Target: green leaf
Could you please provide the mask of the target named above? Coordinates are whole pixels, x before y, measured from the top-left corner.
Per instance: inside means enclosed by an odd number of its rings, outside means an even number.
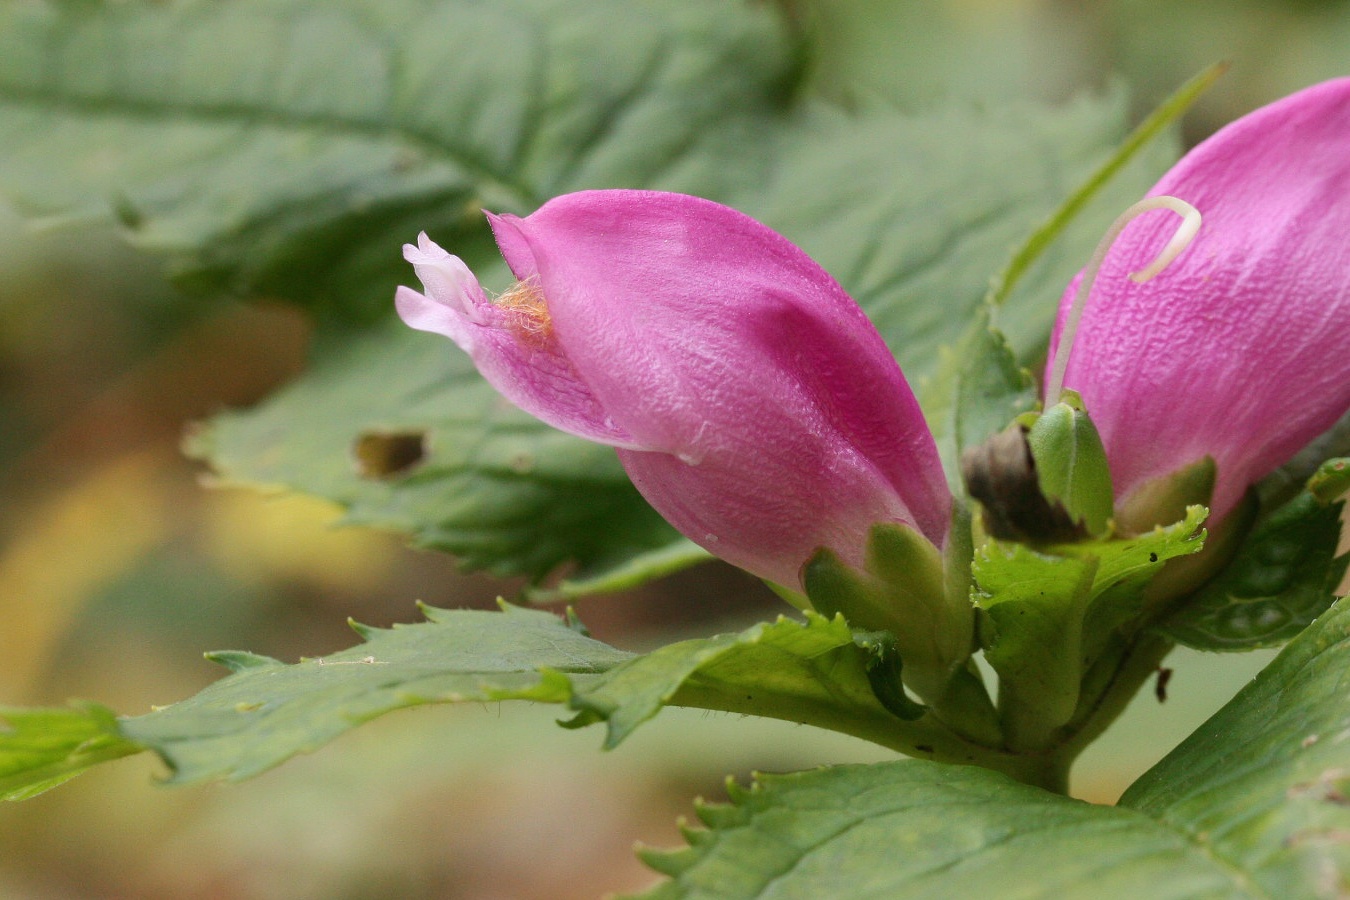
[[[1084,668],[1084,622],[1100,560],[1094,557],[1048,557],[1020,544],[993,542],[977,551],[974,564],[976,588],[972,598],[986,612],[981,637],[986,659],[999,675],[999,692],[1006,736],[1013,747],[1038,749],[1062,726],[1068,723],[1077,707]],[[1026,710],[1035,714],[1024,721]]]
[[[0,788],[16,799],[44,790],[100,761],[151,749],[169,765],[174,783],[250,778],[300,753],[310,752],[364,722],[400,708],[433,703],[521,700],[565,704],[577,713],[569,727],[607,721],[606,747],[613,747],[667,704],[777,718],[832,729],[891,747],[939,758],[1023,769],[1025,763],[997,749],[973,745],[953,733],[906,697],[897,680],[885,706],[873,691],[873,679],[899,674],[898,662],[883,645],[889,636],[854,632],[843,621],[808,613],[806,622],[783,618],[736,633],[679,642],[638,657],[591,639],[575,618],[503,604],[501,612],[423,609],[427,622],[384,630],[353,625],[365,643],[345,651],[292,664],[238,650],[207,654],[232,673],[194,696],[140,717],[115,719],[106,711],[5,711],[14,726],[0,735]]]
[[[1000,676],[1000,704],[1005,716],[1005,729],[1014,747],[1041,748],[1079,711],[1080,691],[1085,673],[1115,634],[1145,612],[1145,588],[1170,559],[1196,553],[1203,546],[1205,509],[1193,506],[1182,521],[1127,540],[1101,540],[1061,545],[1039,550],[1015,543],[992,540],[977,549],[972,567],[975,584],[971,599],[984,611],[986,626],[980,633],[987,660]]]
[[[583,583],[595,587],[628,586],[707,557],[677,535],[631,490],[612,452],[557,433],[513,410],[476,377],[464,356],[440,337],[410,332],[396,323],[367,337],[335,341],[317,351],[314,370],[256,410],[217,417],[189,446],[192,454],[209,461],[226,481],[302,490],[337,501],[350,509],[349,521],[407,532],[419,544],[455,552],[470,566],[539,578],[566,561],[580,567],[557,592],[574,597]],[[836,162],[841,135],[828,141],[811,130],[778,181],[758,193],[758,202],[780,204],[778,216],[801,233],[789,232],[835,270],[857,268],[857,279],[883,279],[863,300],[891,324],[892,345],[916,361],[961,326],[955,314],[933,317],[932,326],[946,330],[929,341],[900,322],[910,314],[929,316],[935,300],[946,296],[947,309],[976,308],[985,282],[962,270],[966,287],[934,284],[927,247],[931,222],[918,222],[907,180],[883,192],[870,183],[872,233],[865,243],[839,225],[839,220],[859,213],[844,203],[863,189],[811,199],[812,219],[796,219],[808,199],[801,184],[822,175],[807,166]],[[871,154],[909,157],[896,171],[925,173],[930,182],[945,178],[952,188],[976,183],[988,166],[972,157],[952,166],[935,137],[961,129],[973,144],[1042,151],[1040,131],[1063,132],[1087,124],[1111,134],[1115,108],[1080,102],[1062,114],[1043,111],[1023,119],[965,114],[928,120],[880,114],[851,124],[849,133]],[[1009,242],[1049,201],[1026,195],[1026,178],[987,185],[985,203],[956,205],[947,213],[946,232],[966,234],[979,246],[968,253],[971,266],[994,266]],[[364,480],[352,462],[352,448],[364,434],[425,434],[428,457],[403,477]],[[880,163],[858,161],[853,171],[877,171]],[[848,182],[829,181],[842,191]]]
[[[142,748],[119,735],[115,716],[111,711],[93,704],[68,709],[31,709],[0,707],[0,799],[11,800],[27,799],[59,785],[97,764],[140,752]]]
[[[1244,876],[1244,888],[1251,896],[1338,897],[1350,890],[1350,743],[1346,742],[1350,700],[1345,688],[1345,673],[1350,670],[1350,607],[1343,603],[1331,609],[1298,635],[1264,671],[1228,704],[1130,788],[1120,801],[1122,806],[1148,814],[1184,836],[1197,848]]]
[[[52,221],[91,220],[115,222],[133,244],[168,255],[179,282],[202,289],[270,295],[362,314],[387,310],[391,287],[404,270],[396,247],[426,228],[450,246],[489,247],[479,206],[524,213],[563,190],[605,186],[724,190],[760,163],[742,148],[758,141],[761,118],[776,111],[801,69],[796,40],[771,6],[682,0],[634,4],[620,0],[504,0],[492,3],[414,0],[243,0],[226,4],[198,0],[178,4],[25,2],[0,7],[0,132],[7,136],[0,186],[29,212]]]
[[[1279,645],[1298,634],[1330,606],[1350,560],[1350,555],[1337,555],[1344,501],[1319,499],[1316,486],[1303,491],[1258,524],[1243,540],[1230,563],[1157,627],[1160,632],[1178,643],[1204,650],[1245,650]],[[1344,467],[1344,460],[1332,460],[1324,468]]]
[[[615,586],[707,558],[663,521],[631,486],[612,449],[560,433],[508,404],[478,376],[467,356],[442,340],[432,340],[392,321],[373,334],[324,347],[310,373],[250,411],[221,414],[195,433],[186,448],[191,456],[209,459],[222,481],[298,490],[332,499],[347,508],[346,522],[409,533],[417,544],[456,553],[465,565],[505,575],[524,574],[538,579],[568,560],[577,563],[576,580],[609,570],[609,580],[595,586]],[[356,449],[362,442],[391,438],[417,439],[420,455],[401,457],[401,467],[358,464]]]
[[[777,718],[832,729],[891,747],[945,759],[1020,767],[1024,764],[999,750],[970,745],[896,691],[884,706],[873,692],[873,679],[899,670],[880,644],[885,636],[853,633],[843,621],[808,613],[806,622],[782,618],[740,632],[673,644],[639,657],[591,639],[575,618],[503,604],[501,612],[423,609],[427,622],[384,630],[353,625],[365,643],[345,651],[292,664],[238,650],[207,654],[232,673],[194,696],[143,716],[115,719],[106,711],[6,710],[11,729],[0,733],[0,788],[16,799],[44,790],[98,762],[149,749],[170,765],[173,783],[250,778],[300,753],[310,752],[364,722],[399,708],[435,703],[517,700],[565,704],[578,713],[569,726],[608,722],[607,747],[613,747],[667,704]]]
[[[720,199],[746,211],[788,236],[832,273],[869,314],[915,385],[936,372],[939,347],[956,343],[985,301],[990,277],[1007,263],[1009,252],[1107,158],[1126,131],[1127,104],[1121,91],[1102,97],[1081,97],[1057,108],[1017,102],[989,108],[957,106],[910,115],[872,106],[851,113],[820,103],[808,104],[775,135],[764,180]],[[1084,262],[1102,231],[1118,211],[1139,197],[1175,157],[1175,142],[1161,141],[1134,159],[1126,171],[1097,193],[1075,228],[1042,254],[1006,307],[1002,322],[1020,356],[1044,347],[1063,287]]]
[[[992,310],[982,306],[966,333],[955,345],[940,348],[937,375],[926,385],[921,399],[927,419],[933,431],[953,493],[964,497],[967,492],[960,474],[960,461],[963,450],[981,443],[1007,426],[1020,415],[1035,409],[1039,399],[1034,380],[1019,363],[1005,336],[992,325]]]
[[[684,829],[690,847],[675,851],[643,851],[644,862],[671,879],[641,896],[647,900],[761,900],[772,896],[848,900],[937,897],[1004,897],[1097,900],[1104,897],[1195,898],[1247,898],[1240,875],[1176,832],[1134,811],[1083,804],[979,769],[908,760],[863,766],[842,766],[785,775],[758,775],[749,791],[730,784],[731,805],[699,804],[696,814],[708,830]]]
[[[609,539],[594,560],[581,559],[577,571],[552,586],[536,586],[525,589],[525,597],[532,602],[546,603],[578,599],[588,596],[634,589],[654,580],[713,559],[707,551],[685,538],[667,534],[674,532],[653,524],[653,549],[648,550],[625,547],[622,540]],[[606,519],[596,525],[608,528],[613,524],[613,519]],[[625,537],[631,540],[633,534],[630,530]]]
[[[1034,382],[1029,373],[1017,364],[1011,348],[1003,334],[989,324],[988,311],[982,311],[976,320],[984,325],[976,328],[958,351],[964,358],[956,390],[954,435],[956,439],[953,459],[959,459],[959,453],[967,447],[974,446],[1005,427],[1020,415],[1035,408],[1039,400]],[[958,470],[954,463],[952,471]]]
[[[870,652],[856,645],[853,634],[840,615],[830,619],[809,612],[805,623],[781,616],[776,622],[757,624],[746,631],[683,641],[629,660],[577,690],[570,704],[581,713],[573,724],[580,725],[602,720],[607,723],[606,747],[614,747],[667,704],[729,710],[800,721],[812,712],[837,722],[866,722],[883,727],[894,719],[875,697],[867,675]]]
[[[582,684],[632,656],[585,636],[551,613],[503,605],[502,612],[424,609],[428,622],[385,630],[356,626],[366,643],[339,653],[290,665],[249,654],[214,654],[233,673],[193,697],[143,716],[120,720],[118,728],[126,738],[159,754],[172,767],[174,783],[217,778],[240,780],[257,774],[299,753],[312,751],[357,725],[395,709],[427,703],[524,699],[564,703],[574,686]]]
[[[1116,150],[1031,236],[1020,248],[992,284],[988,300],[995,307],[999,307],[1011,296],[1017,285],[1041,255],[1054,244],[1100,191],[1112,182],[1138,154],[1159,139],[1227,70],[1228,63],[1219,63],[1209,67],[1181,86],[1142,121]]]
[[[687,849],[642,852],[645,862],[670,879],[642,896],[647,900],[758,900],[768,897],[825,897],[842,900],[924,897],[1006,897],[1096,900],[1103,897],[1196,898],[1330,898],[1345,895],[1350,864],[1350,743],[1345,740],[1350,697],[1344,689],[1344,674],[1350,667],[1350,607],[1334,609],[1304,632],[1246,689],[1130,789],[1117,807],[1089,805],[1020,784],[988,771],[911,760],[756,777],[749,791],[730,783],[730,805],[700,804],[696,813],[707,830],[686,829]]]
[[[576,728],[603,720],[607,723],[606,747],[615,746],[665,706],[681,706],[781,719],[833,730],[920,757],[969,764],[978,764],[1030,778],[1039,775],[1043,761],[1014,756],[1002,748],[962,736],[952,724],[909,698],[898,680],[902,662],[893,652],[889,633],[851,631],[841,615],[829,618],[807,611],[805,622],[783,617],[772,623],[761,623],[741,632],[683,641],[634,658],[583,684],[574,679],[575,691],[569,703],[579,713],[568,725]]]
[[[914,379],[934,368],[937,347],[954,340],[1012,246],[1099,163],[1122,133],[1127,107],[1120,92],[1051,109],[1021,104],[906,115],[878,107],[851,114],[791,91],[803,71],[800,36],[773,4],[514,0],[486,5],[459,0],[198,3],[22,4],[0,10],[0,127],[17,141],[0,166],[0,184],[48,219],[116,219],[130,241],[168,255],[182,281],[204,289],[275,295],[346,315],[388,308],[393,286],[411,277],[396,248],[423,228],[481,271],[496,257],[478,209],[527,212],[553,194],[585,187],[618,186],[684,190],[742,206],[803,245],[859,297]],[[612,457],[502,412],[444,340],[394,328],[367,338],[333,335],[316,353],[316,371],[255,414],[230,414],[206,430],[192,445],[230,480],[311,492],[349,506],[352,521],[408,532],[417,543],[460,553],[468,565],[538,579],[564,562],[578,567],[557,593],[633,584],[704,557],[660,521],[625,483]],[[1027,304],[1010,299],[1006,318],[1032,337],[1019,350],[1043,342],[1057,294],[1092,244],[1074,235],[1056,245],[1025,280]],[[1172,155],[1165,147],[1114,182],[1085,217],[1085,235],[1142,191]],[[424,440],[428,457],[415,473],[401,461],[418,458]]]

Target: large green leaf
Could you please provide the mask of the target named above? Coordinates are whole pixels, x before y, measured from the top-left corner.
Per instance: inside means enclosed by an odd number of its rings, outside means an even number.
[[[644,861],[671,879],[643,896],[649,900],[762,900],[769,898],[826,898],[848,900],[943,897],[1048,898],[1093,900],[1130,896],[1185,899],[1246,897],[1235,874],[1178,834],[1137,813],[1073,801],[984,770],[911,760],[862,766],[844,766],[787,775],[760,775],[749,791],[731,785],[732,805],[699,805],[698,816],[710,831],[686,830],[690,848],[673,852],[643,852]]]
[[[276,295],[332,310],[387,311],[394,284],[411,280],[397,247],[423,229],[480,269],[496,258],[478,209],[527,212],[551,195],[585,187],[618,186],[684,190],[736,204],[778,228],[815,255],[868,309],[913,379],[933,371],[939,347],[955,340],[1013,246],[1089,175],[1123,133],[1126,105],[1120,92],[1052,108],[1024,104],[906,114],[876,107],[848,113],[791,90],[801,75],[801,38],[774,5],[698,2],[374,0],[71,4],[38,1],[0,10],[0,128],[13,148],[0,159],[0,186],[50,220],[113,218],[136,244],[168,254],[182,279],[205,288]],[[623,482],[612,457],[502,413],[444,340],[394,329],[363,338],[355,349],[334,337],[317,351],[315,373],[253,415],[230,415],[194,444],[228,479],[315,492],[350,507],[352,520],[408,531],[417,542],[457,552],[471,565],[538,578],[565,561],[580,567],[562,593],[630,584],[705,557],[663,525]],[[1021,356],[1043,344],[1057,295],[1113,213],[1139,195],[1174,152],[1163,141],[1103,190],[1072,230],[1042,254],[1007,305],[1004,324]],[[372,483],[351,465],[353,446],[417,451],[416,435],[428,435],[426,464],[406,477]]]
[[[478,205],[524,213],[559,191],[585,186],[656,186],[715,191],[738,182],[759,162],[742,148],[759,140],[759,118],[781,105],[801,69],[795,40],[771,6],[686,0],[634,4],[618,0],[502,0],[488,4],[459,0],[265,0],[62,4],[53,1],[0,6],[0,130],[8,147],[0,160],[0,186],[30,212],[59,220],[115,220],[139,246],[170,254],[180,279],[198,286],[373,310],[385,310],[398,263],[397,243],[425,228],[455,246],[484,236]]]
[[[523,699],[560,703],[603,671],[633,657],[587,636],[579,626],[546,612],[503,605],[502,611],[447,611],[423,607],[427,622],[385,630],[355,626],[366,642],[340,653],[290,664],[246,652],[228,651],[208,655],[233,673],[194,696],[142,716],[118,719],[102,708],[62,710],[4,709],[0,742],[0,795],[19,800],[44,790],[99,762],[151,749],[168,762],[175,782],[251,777],[299,753],[311,751],[364,722],[396,709],[426,703]]]
[[[1350,867],[1350,743],[1344,740],[1350,701],[1343,682],[1350,663],[1350,608],[1334,610],[1297,638],[1258,679],[1133,787],[1117,807],[1092,806],[1016,783],[993,772],[910,761],[833,768],[780,776],[759,776],[748,791],[731,784],[731,805],[699,805],[698,815],[708,830],[687,830],[688,849],[643,853],[649,865],[672,878],[647,894],[648,900],[828,897],[837,900],[935,897],[1055,898],[1065,900],[1136,896],[1155,898],[1333,898],[1346,895]]]
[[[320,348],[313,371],[256,410],[219,416],[193,443],[191,452],[209,461],[228,481],[300,489],[347,505],[351,521],[407,531],[416,542],[457,553],[469,565],[538,578],[565,561],[580,566],[563,594],[630,584],[707,557],[664,525],[630,487],[611,452],[559,434],[507,408],[448,341],[395,326]],[[745,203],[801,242],[856,291],[912,371],[930,371],[939,345],[960,335],[966,310],[978,309],[990,272],[1002,262],[1015,238],[1046,212],[1085,162],[1120,130],[1116,105],[1083,101],[1063,111],[1038,110],[1021,118],[969,112],[918,119],[887,112],[849,120],[839,113],[791,127],[778,136],[785,156],[772,183],[744,195]],[[425,434],[427,457],[405,477],[373,482],[351,464],[352,448],[363,435]],[[1024,157],[1058,155],[1054,166],[1038,158],[1040,178],[994,178],[973,154],[952,161],[944,148],[949,141],[987,148],[1019,148]],[[961,261],[934,258],[933,229],[968,245]],[[934,192],[967,190],[964,201],[938,206]],[[893,176],[876,183],[883,161]],[[1053,303],[1037,313],[1048,322]]]
[[[1245,875],[1248,890],[1255,895],[1285,897],[1343,897],[1350,891],[1350,693],[1345,682],[1350,668],[1350,605],[1342,602],[1323,615],[1290,642],[1280,655],[1229,703],[1127,791],[1120,805],[1148,814],[1184,836],[1198,849]]]
[[[143,716],[120,720],[119,731],[128,739],[161,755],[172,768],[174,780],[186,782],[212,778],[242,779],[255,775],[298,753],[310,751],[363,722],[398,708],[427,703],[522,699],[561,703],[569,698],[573,683],[579,685],[632,656],[593,639],[549,613],[506,606],[500,611],[447,611],[424,607],[427,623],[384,630],[358,628],[367,643],[332,655],[288,665],[270,658],[239,652],[211,654],[234,673],[188,699]]]
[[[636,493],[610,449],[557,432],[508,404],[478,376],[467,356],[443,340],[432,340],[393,321],[371,334],[335,343],[320,354],[310,373],[251,411],[221,414],[193,435],[188,452],[209,459],[223,480],[298,490],[333,499],[346,507],[349,522],[407,532],[420,544],[456,553],[469,566],[540,577],[567,560],[580,563],[579,578],[593,570],[629,564],[647,552],[684,554],[692,561],[707,555],[681,539]],[[402,458],[357,459],[357,447],[400,446],[412,447]]]
[[[808,613],[805,621],[783,618],[738,632],[679,642],[642,656],[624,652],[592,639],[574,618],[504,604],[501,612],[423,609],[428,621],[385,630],[355,626],[365,643],[335,654],[291,664],[237,650],[209,654],[232,673],[192,697],[142,716],[117,719],[105,710],[6,710],[13,728],[0,731],[0,790],[17,799],[50,787],[96,763],[143,750],[153,750],[169,764],[175,782],[249,778],[297,754],[313,750],[362,723],[398,708],[434,703],[518,700],[564,704],[577,713],[568,726],[608,722],[607,747],[613,747],[666,705],[743,713],[824,727],[887,746],[937,758],[1020,767],[1022,763],[1003,752],[965,742],[908,699],[903,718],[874,694],[874,676],[898,679],[899,671],[874,633],[854,633],[843,621]]]

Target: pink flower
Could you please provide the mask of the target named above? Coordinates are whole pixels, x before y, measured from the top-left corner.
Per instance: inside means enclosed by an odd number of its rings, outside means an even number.
[[[1209,456],[1217,469],[1210,521],[1215,523],[1234,508],[1250,485],[1282,464],[1350,409],[1350,78],[1311,87],[1241,118],[1193,149],[1148,194],[1175,196],[1197,208],[1204,219],[1198,235],[1164,273],[1140,285],[1127,276],[1154,259],[1176,229],[1176,217],[1155,211],[1129,225],[1106,258],[1071,348],[1063,386],[1078,391],[1102,436],[1120,508],[1134,490]],[[1064,297],[1052,345],[1057,346],[1077,284],[1075,280]]]
[[[909,525],[940,547],[946,538],[951,502],[932,436],[892,354],[860,308],[824,270],[783,237],[739,212],[696,197],[647,191],[611,190],[575,193],[552,200],[528,217],[488,215],[499,246],[519,282],[496,300],[488,298],[466,266],[424,236],[404,249],[427,293],[400,287],[395,302],[407,325],[448,336],[471,355],[484,377],[512,402],[556,428],[613,446],[637,488],[676,528],[709,551],[765,579],[800,590],[799,568],[823,545],[859,567],[870,526],[881,521]]]

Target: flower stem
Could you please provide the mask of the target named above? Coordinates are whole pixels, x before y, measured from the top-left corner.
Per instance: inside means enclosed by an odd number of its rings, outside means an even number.
[[[1128,641],[1122,641],[1114,658],[1113,670],[1093,696],[1082,705],[1080,714],[1070,726],[1072,734],[1059,749],[1072,761],[1089,744],[1098,737],[1120,716],[1148,679],[1156,673],[1161,662],[1175,646],[1171,641],[1153,634],[1141,634]],[[1102,662],[1109,663],[1110,656]]]

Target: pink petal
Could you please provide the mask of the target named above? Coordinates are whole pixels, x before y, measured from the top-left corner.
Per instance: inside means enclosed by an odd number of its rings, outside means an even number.
[[[609,419],[556,342],[552,339],[523,341],[510,327],[509,315],[487,298],[476,279],[459,258],[449,254],[422,234],[418,246],[404,245],[405,258],[412,262],[428,293],[424,295],[402,285],[396,292],[396,310],[409,327],[447,336],[471,356],[484,378],[517,405],[565,431],[596,441],[630,447],[633,440]]]

